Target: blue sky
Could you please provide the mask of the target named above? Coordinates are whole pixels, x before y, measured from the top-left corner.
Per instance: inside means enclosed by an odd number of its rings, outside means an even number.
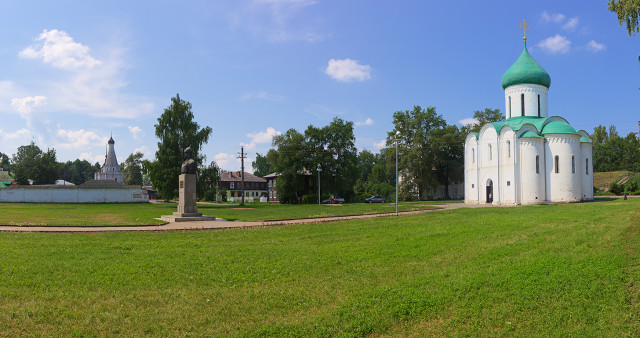
[[[485,107],[504,109],[504,96],[499,79],[522,52],[522,29],[518,26],[524,18],[531,27],[527,33],[529,51],[553,79],[549,94],[549,114],[563,116],[576,128],[591,132],[596,125],[615,125],[620,133],[638,132],[640,97],[640,36],[630,38],[607,8],[606,1],[364,1],[281,0],[177,1],[25,1],[5,2],[0,17],[0,151],[11,154],[32,140],[42,148],[56,148],[59,161],[82,159],[103,162],[107,138],[113,132],[119,161],[138,149],[152,160],[157,145],[153,125],[175,94],[192,103],[196,121],[213,129],[212,137],[204,149],[208,161],[214,160],[224,169],[239,170],[239,162],[235,157],[243,144],[250,160],[270,149],[272,135],[294,128],[302,132],[308,125],[325,126],[336,116],[354,122],[357,148],[378,151],[392,125],[392,113],[418,105],[436,107],[449,123],[459,123]]]

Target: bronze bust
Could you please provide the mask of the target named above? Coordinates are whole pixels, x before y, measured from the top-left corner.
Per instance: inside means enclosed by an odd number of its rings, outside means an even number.
[[[196,170],[197,168],[196,163],[193,158],[193,150],[189,146],[184,152],[186,158],[181,167],[181,174],[196,174]]]

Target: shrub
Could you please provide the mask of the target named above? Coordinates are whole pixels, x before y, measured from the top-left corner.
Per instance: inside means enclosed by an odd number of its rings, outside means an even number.
[[[216,193],[215,189],[209,189],[204,192],[203,197],[205,201],[216,201]]]
[[[358,201],[360,202],[364,202],[365,199],[370,197],[372,196],[374,196],[368,193],[363,193],[358,196]]]
[[[318,195],[316,194],[311,194],[307,195],[304,195],[301,200],[301,204],[314,204],[318,203]]]
[[[615,183],[611,183],[609,187],[609,192],[610,192],[616,195],[619,195],[623,194],[624,190],[624,186],[616,183],[614,182]]]

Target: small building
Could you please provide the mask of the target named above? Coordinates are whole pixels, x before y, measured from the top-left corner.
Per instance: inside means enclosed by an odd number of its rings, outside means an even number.
[[[263,178],[267,180],[267,194],[268,202],[278,202],[277,189],[277,185],[276,187],[278,175],[276,173],[272,173],[268,175],[267,175]]]
[[[123,183],[123,175],[120,171],[120,167],[117,160],[114,148],[115,142],[111,136],[108,142],[108,147],[107,152],[105,157],[105,161],[101,168],[101,171],[94,174],[94,180],[108,180]]]
[[[218,190],[225,189],[227,190],[227,200],[235,201],[236,200],[240,200],[242,196],[242,180],[241,171],[235,172],[224,172],[220,173],[219,177]],[[246,172],[244,174],[244,187],[245,201],[251,202],[267,195],[267,180]]]

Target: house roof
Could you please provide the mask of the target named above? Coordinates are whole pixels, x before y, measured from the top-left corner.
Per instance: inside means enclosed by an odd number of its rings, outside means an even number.
[[[239,171],[235,172],[224,172],[220,173],[219,178],[220,178],[220,182],[241,182],[242,180],[241,173],[242,172]],[[244,172],[244,181],[247,182],[257,182],[266,183],[266,180],[257,176],[254,175],[246,172]]]

